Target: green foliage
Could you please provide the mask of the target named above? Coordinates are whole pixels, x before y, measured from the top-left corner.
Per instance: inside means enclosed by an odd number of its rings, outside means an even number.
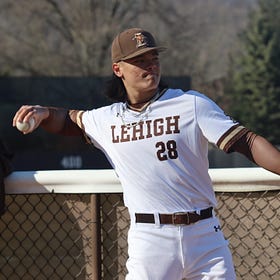
[[[259,6],[251,15],[248,27],[241,36],[242,47],[242,53],[237,57],[233,59],[233,63],[228,91],[231,96],[231,115],[249,128],[267,138],[275,144],[279,144],[280,132],[280,31],[280,0],[259,0]]]

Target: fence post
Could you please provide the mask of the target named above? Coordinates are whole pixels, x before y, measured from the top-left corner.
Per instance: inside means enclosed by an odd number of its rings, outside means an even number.
[[[92,251],[93,255],[92,262],[92,280],[101,280],[101,240],[100,211],[100,195],[98,194],[92,194],[91,196],[92,222],[92,240],[93,238],[92,247]]]

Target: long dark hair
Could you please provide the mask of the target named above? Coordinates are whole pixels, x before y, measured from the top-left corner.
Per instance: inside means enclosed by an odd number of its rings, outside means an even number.
[[[106,96],[111,100],[115,102],[123,102],[127,101],[127,95],[125,87],[121,78],[117,76],[113,73],[111,79],[107,81],[104,91],[105,96]],[[159,90],[161,90],[168,87],[167,86],[167,85],[164,81],[163,83],[162,78],[159,83]]]

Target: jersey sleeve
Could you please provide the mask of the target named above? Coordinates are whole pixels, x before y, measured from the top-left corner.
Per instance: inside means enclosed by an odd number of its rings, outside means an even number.
[[[107,107],[102,107],[95,109],[85,111],[79,116],[80,120],[79,121],[80,125],[84,132],[86,138],[88,142],[92,144],[96,147],[100,149],[102,149],[102,148],[107,141],[108,143],[108,130],[106,135],[106,130],[103,128],[106,127],[109,123],[110,125],[110,120],[109,116],[111,116],[111,106],[105,106]]]
[[[201,94],[197,94],[195,100],[195,104],[196,116],[198,124],[203,134],[209,142],[214,143],[217,147],[226,152],[230,152],[231,146],[245,134],[248,130],[230,117],[224,113],[224,112],[217,104],[207,97]]]
[[[231,147],[244,135],[249,131],[248,129],[238,124],[232,127],[221,136],[216,144],[217,144],[218,148],[225,151],[225,152],[230,153],[231,151]]]

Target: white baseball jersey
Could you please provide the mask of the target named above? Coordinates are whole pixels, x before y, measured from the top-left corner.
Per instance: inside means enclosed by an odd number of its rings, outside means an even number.
[[[168,89],[161,97],[153,102],[141,113],[131,110],[123,103],[115,103],[111,105],[89,111],[84,112],[82,116],[82,125],[86,133],[94,145],[103,151],[115,170],[123,187],[125,204],[129,210],[130,214],[137,212],[146,213],[171,213],[181,211],[194,211],[216,205],[216,200],[208,170],[208,142],[212,142],[225,150],[231,141],[241,134],[245,128],[236,123],[221,110],[215,103],[205,96],[195,91],[184,92],[178,89]]]

